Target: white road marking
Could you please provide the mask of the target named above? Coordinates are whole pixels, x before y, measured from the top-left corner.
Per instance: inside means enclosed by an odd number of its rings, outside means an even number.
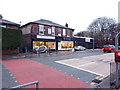
[[[94,63],[96,62],[91,62],[86,64],[80,65],[79,66],[81,67],[89,65]]]
[[[74,68],[88,72],[98,75],[103,76],[103,75],[92,71],[81,68],[73,66],[73,65],[68,64],[58,61],[54,61],[57,63],[58,63],[69,66]]]

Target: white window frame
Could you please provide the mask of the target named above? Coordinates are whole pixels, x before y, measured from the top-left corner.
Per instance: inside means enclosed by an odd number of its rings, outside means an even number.
[[[39,33],[40,35],[44,35],[44,25],[39,25]],[[43,33],[40,33],[41,32]]]
[[[6,25],[0,25],[0,27],[6,28]]]
[[[48,28],[48,34],[51,34],[51,30],[52,32],[51,28]]]
[[[70,37],[70,30],[67,30],[67,37]]]
[[[67,35],[66,34],[66,29],[63,29],[63,36]]]
[[[58,36],[61,36],[61,28],[58,28]],[[60,32],[60,33],[59,34],[59,32]]]
[[[52,27],[52,35],[55,35],[55,27]]]

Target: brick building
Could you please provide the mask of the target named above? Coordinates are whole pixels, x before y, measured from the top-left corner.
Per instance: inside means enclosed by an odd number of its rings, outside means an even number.
[[[1,14],[0,17],[0,27],[8,28],[13,29],[17,29],[21,26],[19,24],[9,21],[5,19],[4,20]]]
[[[21,29],[23,33],[23,42],[22,47],[27,47],[29,49],[33,49],[38,47],[42,45],[46,45],[48,47],[53,50],[66,50],[70,49],[74,47],[73,35],[74,29],[68,27],[67,23],[66,26],[61,25],[48,20],[42,19],[40,20],[38,20],[34,22],[30,22],[22,26],[21,25]]]
[[[4,20],[1,14],[0,17],[0,27],[6,28],[14,30],[15,29],[19,29],[20,25],[18,24],[5,19]],[[15,54],[19,53],[19,47],[16,49],[11,49],[13,50],[9,49],[2,49],[2,55],[11,54]],[[4,36],[0,37],[3,38],[3,37]],[[2,42],[4,41],[2,40],[1,40]],[[3,36],[3,33],[2,34]],[[10,36],[10,38],[11,38],[11,37]],[[3,55],[3,57],[4,57],[4,56]]]

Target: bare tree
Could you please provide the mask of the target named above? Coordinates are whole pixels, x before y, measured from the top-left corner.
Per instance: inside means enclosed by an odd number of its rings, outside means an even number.
[[[119,31],[120,33],[120,24],[117,24],[115,20],[116,19],[104,17],[99,17],[101,18],[98,18],[94,20],[93,21],[88,27],[86,31],[80,32],[76,34],[79,36],[84,36],[93,37],[95,39],[97,47],[101,47],[105,44],[114,44],[115,36]]]
[[[114,39],[113,38],[114,36],[112,32],[114,31],[115,30],[116,22],[114,19],[105,17],[101,17],[96,19],[88,26],[87,32],[88,30],[91,34],[92,32],[91,37],[95,38],[95,39],[97,43],[96,43],[98,47],[100,47],[104,45],[105,44],[113,44],[114,40],[113,42]],[[113,31],[112,30],[113,28]]]

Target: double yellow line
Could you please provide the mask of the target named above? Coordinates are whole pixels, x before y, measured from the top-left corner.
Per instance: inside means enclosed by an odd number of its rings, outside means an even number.
[[[95,78],[95,79],[100,80],[101,80],[108,76],[109,75],[111,74],[109,73],[103,73],[102,75]],[[92,85],[96,84],[96,82],[91,82],[93,83],[89,83]]]

